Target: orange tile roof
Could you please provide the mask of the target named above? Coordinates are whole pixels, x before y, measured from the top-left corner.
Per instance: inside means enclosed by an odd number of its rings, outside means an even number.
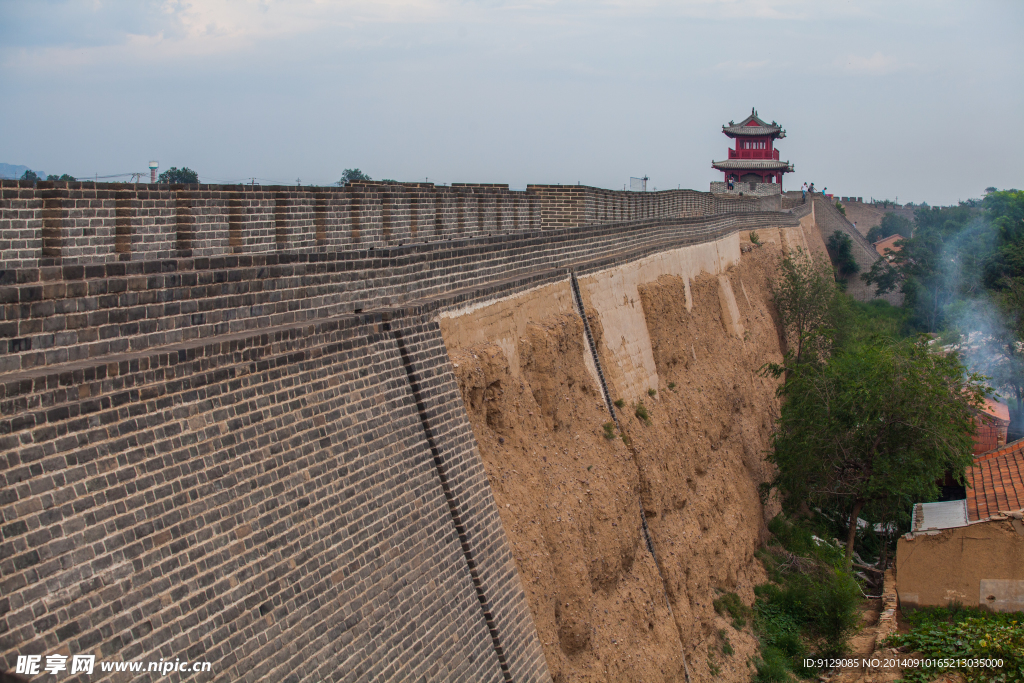
[[[901,251],[901,247],[895,245],[895,242],[906,238],[898,234],[895,234],[874,242],[873,245],[880,256],[885,256],[887,251],[890,251],[894,253]]]
[[[1009,410],[1007,405],[991,399],[986,398],[984,401],[984,407],[981,411],[1008,423],[1010,422]]]
[[[967,470],[966,476],[969,487],[967,491],[968,516],[971,522],[986,519],[1000,511],[1012,511],[1024,508],[1024,438],[981,455],[975,458],[975,465]]]

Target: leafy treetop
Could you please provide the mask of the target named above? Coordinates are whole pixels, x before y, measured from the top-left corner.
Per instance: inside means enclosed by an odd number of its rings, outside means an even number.
[[[177,184],[197,184],[199,182],[198,173],[187,167],[180,168],[172,167],[161,173],[158,178],[158,183]]]
[[[883,514],[910,508],[913,502],[936,499],[936,483],[948,469],[960,478],[970,463],[975,409],[981,406],[985,390],[978,375],[968,374],[956,355],[933,352],[923,340],[878,340],[835,350],[828,362],[808,362],[785,367],[774,363],[766,367],[767,374],[788,376],[778,393],[784,399],[769,458],[778,468],[770,487],[782,492],[788,506],[807,501],[808,505],[848,512],[847,562],[851,562],[858,515],[867,507]]]
[[[780,323],[790,340],[793,363],[798,364],[805,361],[809,351],[818,352],[822,350],[823,330],[835,328],[839,306],[839,292],[832,269],[828,263],[813,261],[810,255],[799,248],[783,258],[780,265],[780,276],[773,285],[772,298],[780,319]]]
[[[371,177],[357,168],[352,169],[345,169],[340,180],[336,184],[343,187],[353,182],[362,181],[368,181],[373,179]]]
[[[906,218],[898,215],[892,212],[887,212],[883,217],[879,225],[871,228],[867,235],[867,240],[873,243],[890,236],[894,234],[898,234],[905,238],[911,238],[913,229],[913,222]]]

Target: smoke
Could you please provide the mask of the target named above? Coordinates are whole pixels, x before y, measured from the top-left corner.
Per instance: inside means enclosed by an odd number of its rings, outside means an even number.
[[[1007,292],[997,293],[985,287],[984,276],[985,261],[993,251],[996,232],[988,222],[978,217],[947,242],[942,251],[941,285],[947,294],[942,316],[943,339],[959,354],[970,371],[987,377],[998,398],[1009,404],[1013,414],[1020,411],[1019,401],[1024,377],[1024,350],[1017,334],[1016,316],[1007,302]]]

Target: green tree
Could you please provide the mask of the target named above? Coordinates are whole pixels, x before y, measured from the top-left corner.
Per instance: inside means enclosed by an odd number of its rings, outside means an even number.
[[[360,181],[368,181],[372,180],[371,177],[357,168],[353,169],[345,169],[340,180],[335,184],[344,187],[350,183]]]
[[[33,182],[41,180],[40,176],[35,172],[29,169],[24,172],[20,180],[25,181]]]
[[[871,242],[876,242],[894,234],[898,234],[905,238],[911,238],[913,230],[913,222],[906,218],[898,215],[892,212],[887,212],[883,217],[879,225],[871,228],[867,235],[867,239]]]
[[[853,255],[852,249],[853,245],[852,240],[849,235],[842,231],[836,230],[829,237],[826,243],[826,246],[834,265],[841,276],[846,277],[857,273],[860,268]]]
[[[949,469],[960,479],[971,460],[974,409],[980,406],[985,389],[977,375],[968,374],[956,355],[931,352],[925,340],[913,341],[878,341],[836,351],[828,362],[811,362],[785,367],[772,363],[765,371],[779,378],[785,371],[788,376],[778,392],[784,400],[768,459],[778,468],[770,487],[782,492],[785,505],[793,507],[803,502],[829,510],[842,510],[847,524],[846,557],[848,567],[851,561],[858,517],[866,506],[888,509],[936,499],[938,492],[936,482]]]
[[[874,263],[870,271],[860,276],[869,284],[874,284],[879,295],[898,289],[903,294],[905,307],[911,312],[913,324],[921,331],[938,332],[947,324],[946,310],[955,300],[976,296],[981,287],[980,273],[991,248],[993,234],[977,208],[963,204],[957,207],[920,207],[915,212],[915,228],[913,237],[896,242],[900,248],[890,259],[880,259]]]
[[[800,365],[807,357],[809,349],[814,357],[828,351],[829,342],[825,330],[835,327],[839,305],[839,290],[830,264],[813,261],[810,255],[798,248],[784,257],[780,264],[780,276],[772,288],[772,299],[779,317],[780,325],[795,347],[793,362]]]
[[[984,198],[984,215],[992,227],[994,240],[993,249],[984,266],[984,277],[986,286],[990,289],[999,290],[1008,286],[1013,279],[1024,278],[1024,191],[1011,190],[991,193]]]
[[[164,184],[197,184],[199,181],[198,173],[187,167],[180,168],[172,167],[158,175],[158,182]]]
[[[979,327],[986,332],[981,339],[984,352],[976,357],[981,361],[979,370],[992,378],[993,384],[1015,399],[1011,404],[1011,421],[1015,437],[1024,435],[1021,425],[1024,421],[1024,192],[1015,190],[990,192],[984,199],[984,213],[994,230],[994,248],[984,264],[984,281],[991,306],[972,306],[973,310],[981,310],[990,318]]]
[[[76,178],[68,174],[63,174],[59,175],[51,174],[46,177],[46,181],[68,181],[73,182],[77,180]]]

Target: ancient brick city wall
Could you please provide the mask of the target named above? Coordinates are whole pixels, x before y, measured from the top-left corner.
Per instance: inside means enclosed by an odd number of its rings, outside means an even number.
[[[625,251],[640,253],[669,244],[683,245],[714,239],[735,230],[771,223],[796,223],[788,214],[752,212],[705,217],[658,220],[528,232],[464,240],[421,243],[386,249],[316,253],[275,253],[190,259],[137,261],[11,269],[0,274],[0,371],[12,371],[90,359],[190,340],[245,332],[282,324],[314,320],[354,311],[405,305],[415,301],[511,278],[561,277],[569,264]]]
[[[875,286],[867,284],[861,279],[861,275],[867,273],[880,257],[873,246],[836,208],[833,201],[816,192],[813,198],[808,196],[808,202],[812,201],[815,221],[826,244],[830,236],[837,231],[844,233],[850,237],[852,244],[852,254],[859,267],[859,272],[846,278],[847,292],[856,299],[866,301],[875,298]],[[900,296],[892,293],[884,298],[898,304]]]
[[[371,248],[592,224],[779,209],[751,198],[723,197],[687,190],[645,193],[619,192],[579,186],[529,186],[526,191],[510,191],[507,186],[458,184],[442,187],[426,184],[357,183],[344,187],[265,187],[201,185],[136,185],[108,183],[0,181],[0,268],[195,257],[287,251],[304,252]]]
[[[173,259],[111,260],[99,231],[77,242],[96,262],[9,268],[0,275],[0,516],[0,670],[11,670],[18,655],[93,654],[100,660],[151,661],[176,658],[213,663],[208,680],[374,680],[549,681],[545,660],[434,316],[438,312],[561,279],[569,268],[587,273],[682,245],[704,243],[749,227],[798,224],[792,215],[745,211],[715,215],[516,231],[371,249],[326,247]],[[316,211],[286,228],[288,235],[317,233]]]

